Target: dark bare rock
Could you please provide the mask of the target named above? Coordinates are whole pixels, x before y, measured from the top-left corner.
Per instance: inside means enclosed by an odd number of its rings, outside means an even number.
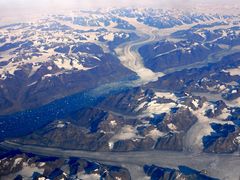
[[[70,116],[63,120],[54,121],[46,126],[37,131],[26,136],[15,140],[25,144],[36,144],[44,146],[55,147],[59,147],[69,149],[77,149],[95,151],[97,150],[108,151],[108,142],[110,138],[114,135],[114,132],[121,128],[121,126],[125,121],[122,117],[116,116],[105,111],[99,109],[91,108],[85,108],[73,113]],[[114,127],[111,123],[111,120],[115,122]]]
[[[183,179],[188,180],[216,180],[218,179],[214,178],[207,176],[203,171],[199,171],[185,166],[179,166],[178,169],[174,169],[165,167],[161,167],[154,165],[144,165],[144,170],[145,174],[151,178],[151,180],[170,180],[174,179],[179,180]]]
[[[165,120],[157,125],[158,129],[164,132],[168,132],[172,130],[173,129],[170,129],[168,125],[171,124],[176,128],[175,131],[183,132],[186,133],[191,127],[191,126],[197,122],[197,117],[194,116],[190,111],[191,110],[185,109],[180,109],[175,113],[171,113],[173,114],[168,115],[163,119]]]
[[[150,89],[148,89],[144,90],[144,89],[140,87],[135,87],[137,88],[132,88],[113,95],[107,96],[100,105],[101,107],[116,111],[117,112],[123,112],[126,114],[130,114],[135,115],[138,113],[134,111],[141,103],[146,101],[150,101],[151,99],[154,95],[154,91]]]
[[[152,150],[154,146],[155,143],[154,140],[148,137],[146,137],[146,138],[138,140],[120,140],[115,143],[114,144],[112,151],[118,152],[129,151],[137,151]]]
[[[206,115],[207,117],[211,118],[219,116],[221,114],[222,114],[223,109],[227,108],[227,105],[223,102],[225,101],[219,100],[221,101],[216,101],[214,104],[214,109],[211,109],[207,110]]]
[[[184,134],[182,133],[170,133],[172,132],[169,133],[163,137],[160,137],[157,142],[154,149],[158,150],[162,150],[177,151],[182,151],[183,149],[183,140]]]
[[[238,151],[239,149],[239,144],[240,144],[239,140],[239,136],[240,130],[237,131],[233,133],[228,134],[227,137],[220,137],[217,139],[216,139],[214,143],[213,143],[208,147],[204,149],[205,152],[212,153],[233,153]],[[238,136],[238,140],[237,138]]]
[[[239,133],[240,135],[240,129],[236,127],[233,126],[235,125],[230,125],[226,124],[222,125],[218,124],[212,124],[212,127],[214,131],[209,136],[205,136],[203,139],[204,148],[204,152],[213,153],[233,153],[238,151],[240,142]]]
[[[99,64],[86,64],[85,67],[92,67],[92,66],[96,67],[86,71],[81,71],[73,70],[66,73],[61,73],[62,69],[59,69],[54,63],[48,62],[44,64],[33,74],[31,74],[32,68],[30,65],[23,67],[15,72],[14,76],[8,77],[4,80],[0,80],[0,100],[4,102],[4,106],[1,104],[0,114],[5,114],[27,109],[36,108],[49,103],[57,99],[60,99],[67,96],[84,91],[94,88],[98,86],[113,82],[118,80],[122,80],[130,78],[136,76],[133,72],[122,66],[119,61],[116,57],[110,54],[103,54],[101,58],[101,62],[99,61],[89,59],[89,62],[86,58],[85,63],[90,62],[92,63],[95,62]],[[48,68],[51,67],[51,70]]]
[[[88,178],[93,177],[108,180],[118,178],[129,180],[131,179],[130,174],[128,170],[124,168],[116,166],[107,165],[85,159],[72,157],[67,159],[55,157],[49,157],[36,155],[32,154],[24,153],[20,151],[9,151],[1,155],[0,160],[0,179],[30,179],[34,180],[45,179],[65,179],[63,180],[71,179],[84,178],[82,177]],[[24,173],[26,171],[29,173]]]
[[[214,44],[209,44],[207,43],[203,45],[192,41],[181,41],[177,43],[165,41],[162,41],[152,45],[146,45],[142,47],[141,46],[140,53],[144,59],[144,64],[149,68],[155,72],[163,71],[164,70],[170,68],[182,66],[191,64],[205,60],[210,54],[221,50],[221,49],[218,45]]]

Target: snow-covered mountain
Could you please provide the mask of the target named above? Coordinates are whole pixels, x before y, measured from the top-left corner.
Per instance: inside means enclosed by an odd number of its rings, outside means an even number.
[[[145,152],[173,152],[179,155],[188,154],[193,158],[197,154],[214,153],[218,154],[227,153],[229,158],[233,157],[239,152],[240,138],[240,47],[240,17],[234,13],[204,13],[174,9],[130,8],[123,8],[117,9],[112,8],[93,11],[78,11],[47,16],[32,22],[12,24],[0,27],[0,140],[7,140],[16,143],[20,148],[23,144],[60,149],[74,149],[78,151],[114,153],[139,151],[144,153],[140,155],[145,158]],[[59,177],[66,178],[72,175],[63,170],[67,166],[71,166],[66,159],[54,160],[60,163],[55,173],[56,164],[46,163],[43,168],[35,160],[40,157],[30,157],[26,154],[20,152],[6,159],[0,158],[0,163],[5,164],[0,170],[11,169],[6,175],[24,175],[25,170],[37,172],[39,176],[47,178],[52,174],[58,173]],[[219,160],[217,155],[212,163],[208,163],[209,174],[193,165],[194,170],[181,165],[177,160],[171,163],[174,167],[166,168],[160,164],[152,165],[141,164],[141,168],[144,178],[162,178],[211,179],[211,169],[215,169]],[[74,171],[81,179],[106,177],[128,179],[130,175],[124,166],[128,162],[123,162],[123,167],[114,167],[85,160],[76,159],[73,164],[79,163],[84,170]],[[89,166],[96,169],[89,170]]]

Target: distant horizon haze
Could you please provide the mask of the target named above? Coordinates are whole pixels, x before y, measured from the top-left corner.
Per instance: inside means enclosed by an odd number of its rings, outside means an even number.
[[[39,1],[29,0],[0,0],[0,25],[22,21],[30,21],[36,17],[40,17],[44,14],[55,13],[60,13],[64,11],[77,10],[89,10],[101,8],[109,8],[134,7],[138,7],[145,8],[143,7],[162,8],[173,8],[182,10],[205,11],[212,13],[223,12],[232,13],[235,11],[238,15],[240,11],[240,0],[227,0],[229,1],[221,0],[141,0],[137,1],[127,0],[43,0]]]

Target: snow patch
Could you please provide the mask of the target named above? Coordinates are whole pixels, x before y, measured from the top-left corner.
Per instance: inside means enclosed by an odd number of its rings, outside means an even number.
[[[192,99],[192,103],[197,109],[199,106],[199,100],[198,99],[194,99],[193,101]]]
[[[101,178],[102,177],[98,174],[84,174],[82,175],[78,175],[79,180],[80,179],[89,180],[97,180]]]
[[[220,119],[225,120],[231,115],[230,110],[229,110],[226,108],[225,107],[222,111],[222,114],[221,114],[216,118]]]
[[[176,103],[159,103],[155,100],[151,101],[151,102],[147,104],[147,110],[146,108],[145,113],[151,114],[155,114],[170,113],[170,112],[172,108],[176,107]]]
[[[156,141],[157,140],[159,139],[157,138],[164,136],[164,133],[160,131],[156,128],[152,130],[151,130],[147,136],[151,137],[152,139]]]
[[[177,128],[173,123],[169,123],[168,125],[167,123],[168,128],[172,130],[172,131],[176,131],[177,129]]]
[[[19,164],[22,162],[23,158],[16,158],[14,162],[13,167],[14,168]]]
[[[170,99],[176,101],[177,101],[177,98],[174,93],[166,92],[155,92],[155,95],[160,98],[166,99]]]
[[[240,144],[240,133],[239,136],[237,136],[234,140],[234,141],[236,144]]]
[[[75,59],[74,60],[64,59],[60,59],[60,58],[54,61],[54,62],[58,67],[59,69],[72,70],[76,69],[80,71],[81,69],[81,71],[85,71],[90,69],[92,68],[87,68],[83,66],[83,65],[79,63],[79,61]]]
[[[234,68],[225,70],[223,71],[228,73],[232,76],[240,76],[240,66],[237,67],[239,68]]]
[[[114,37],[115,37],[113,33],[110,33],[108,34],[103,37],[106,41],[114,41]]]
[[[58,124],[56,126],[57,128],[61,128],[65,127],[65,123],[61,121],[58,121]]]
[[[53,69],[52,66],[48,66],[47,69],[50,71]]]
[[[115,120],[111,120],[113,121],[110,121],[110,125],[113,127],[114,127],[118,124],[117,123]]]
[[[42,162],[40,162],[38,166],[41,167],[45,166],[46,163]]]
[[[141,138],[141,137],[137,135],[137,131],[135,127],[129,125],[125,125],[127,126],[122,127],[122,129],[115,135],[111,138],[108,144],[110,149],[112,149],[115,142],[120,141],[118,140],[123,140],[136,139]]]

